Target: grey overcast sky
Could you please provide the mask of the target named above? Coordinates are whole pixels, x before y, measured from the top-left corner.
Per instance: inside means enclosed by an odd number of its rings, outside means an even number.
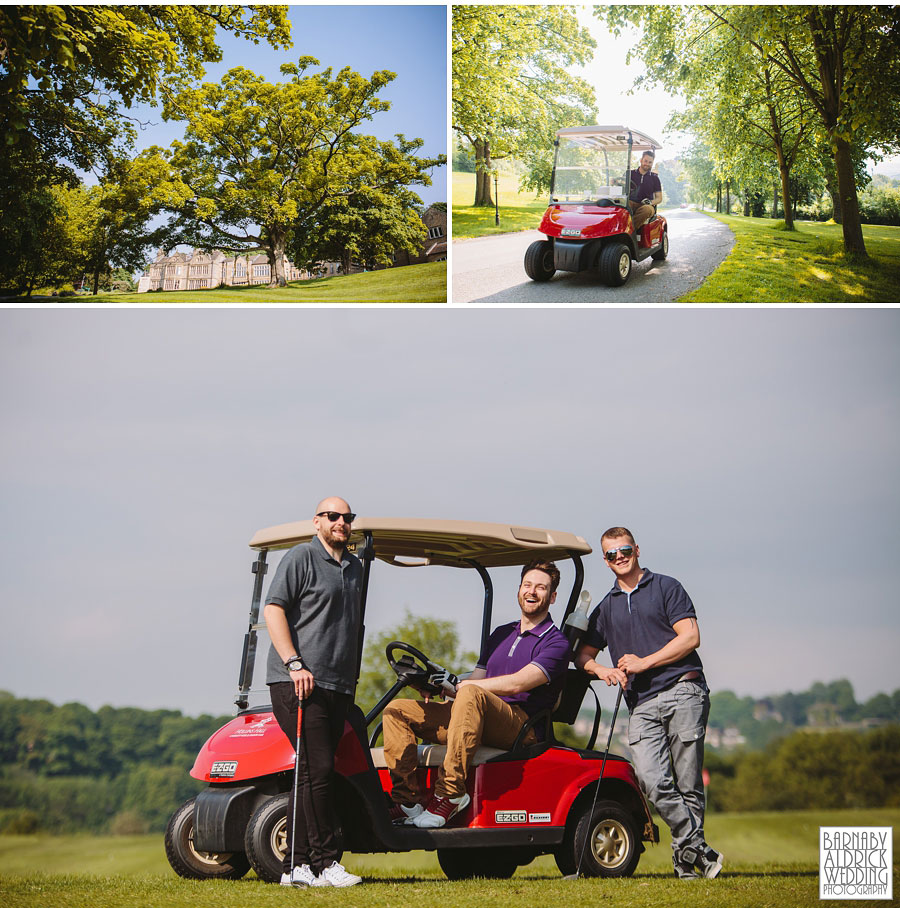
[[[713,689],[755,695],[805,689],[817,680],[851,679],[858,699],[900,687],[898,440],[898,311],[813,309],[310,309],[200,310],[170,309],[2,310],[2,634],[0,638],[0,687],[22,697],[220,713],[230,711],[251,590],[249,538],[258,528],[308,517],[320,496],[342,494],[361,515],[468,518],[569,530],[597,546],[602,529],[621,522],[636,533],[646,568],[679,577],[696,603],[702,632],[701,651]],[[478,578],[450,569],[401,570],[378,564],[373,575],[369,630],[395,625],[405,608],[457,619],[465,642],[475,646],[481,593]],[[514,618],[516,575],[507,569],[496,580],[496,622]],[[586,558],[586,585],[598,600],[613,576],[596,554]]]

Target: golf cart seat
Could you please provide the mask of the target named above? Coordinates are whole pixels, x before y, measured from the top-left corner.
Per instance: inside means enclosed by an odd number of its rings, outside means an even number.
[[[446,745],[426,744],[419,744],[417,748],[418,766],[423,767],[437,767],[442,765],[446,752]],[[506,752],[502,749],[483,746],[477,749],[473,757],[472,765],[480,765]],[[388,768],[385,760],[383,747],[375,747],[370,749],[375,768]]]
[[[545,709],[530,717],[523,726],[511,750],[517,750],[522,744],[527,733],[534,727],[544,726],[544,742],[556,742],[553,730],[553,722],[572,725],[576,720],[586,693],[590,688],[595,700],[595,717],[591,736],[586,749],[592,750],[597,736],[601,711],[597,694],[590,685],[591,677],[586,672],[573,668],[568,668],[562,691],[553,710]]]

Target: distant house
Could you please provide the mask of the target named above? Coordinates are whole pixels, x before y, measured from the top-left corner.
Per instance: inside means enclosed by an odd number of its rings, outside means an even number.
[[[194,249],[187,252],[177,252],[169,255],[161,248],[157,253],[156,258],[139,279],[138,292],[206,289],[221,286],[250,286],[271,283],[271,267],[267,256],[263,253],[227,255],[219,249],[209,253]],[[283,261],[285,277],[288,281],[302,280],[339,273],[340,266],[336,263],[326,263],[316,268],[315,273],[295,267],[286,256]]]
[[[422,214],[422,219],[427,231],[427,238],[425,244],[415,256],[405,251],[397,251],[394,256],[394,266],[399,266],[446,260],[447,256],[447,215],[446,206],[437,207],[432,205]]]

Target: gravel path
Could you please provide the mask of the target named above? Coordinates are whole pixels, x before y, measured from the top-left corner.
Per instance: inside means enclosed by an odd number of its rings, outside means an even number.
[[[536,230],[454,242],[452,246],[452,303],[457,304],[470,302],[507,304],[542,303],[620,304],[625,303],[669,303],[696,288],[724,259],[732,248],[735,240],[733,233],[726,225],[699,212],[680,209],[664,213],[668,221],[670,246],[668,258],[660,263],[650,259],[634,264],[631,276],[623,287],[611,288],[604,285],[590,272],[578,274],[558,272],[550,282],[542,283],[532,282],[525,273],[523,264],[525,251],[530,243],[543,237]]]

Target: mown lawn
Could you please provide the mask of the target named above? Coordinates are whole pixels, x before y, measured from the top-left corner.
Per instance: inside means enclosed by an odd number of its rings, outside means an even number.
[[[99,294],[95,296],[60,299],[59,302],[100,303],[112,304],[127,303],[160,304],[188,303],[197,305],[212,304],[263,304],[268,305],[314,303],[332,304],[339,303],[442,303],[447,301],[447,276],[446,261],[381,270],[367,273],[339,276],[315,280],[290,282],[286,287],[273,289],[258,286],[253,288],[223,288],[207,290],[122,294]]]
[[[518,178],[512,176],[500,176],[499,204],[500,226],[495,226],[495,208],[475,208],[472,203],[474,198],[475,174],[453,172],[452,177],[452,240],[536,229],[547,206],[546,192],[536,199],[534,193],[518,193]]]
[[[795,231],[779,229],[781,223],[768,218],[749,218],[721,215],[711,215],[729,226],[736,236],[736,243],[728,257],[697,290],[681,298],[680,302],[711,303],[894,303],[900,300],[900,228],[864,225],[863,234],[871,261],[863,264],[851,264],[842,253],[842,234],[840,225],[806,221],[795,222]]]
[[[442,905],[454,908],[521,908],[532,905],[590,908],[636,904],[644,908],[731,908],[818,905],[818,826],[823,825],[897,826],[900,819],[898,808],[854,811],[808,811],[785,813],[718,814],[708,816],[707,837],[726,854],[726,867],[718,880],[676,881],[671,873],[669,839],[648,849],[632,879],[563,881],[552,858],[543,857],[519,869],[511,880],[447,882],[433,854],[418,851],[405,855],[346,855],[345,865],[364,876],[365,885],[345,890],[288,890],[260,883],[251,875],[235,882],[192,882],[175,877],[165,861],[161,836],[121,837],[0,836],[0,904],[7,908],[117,908],[136,906],[200,908],[264,908],[298,903],[373,908],[420,908],[424,905]],[[896,868],[900,841],[894,836],[895,888],[898,883]]]

